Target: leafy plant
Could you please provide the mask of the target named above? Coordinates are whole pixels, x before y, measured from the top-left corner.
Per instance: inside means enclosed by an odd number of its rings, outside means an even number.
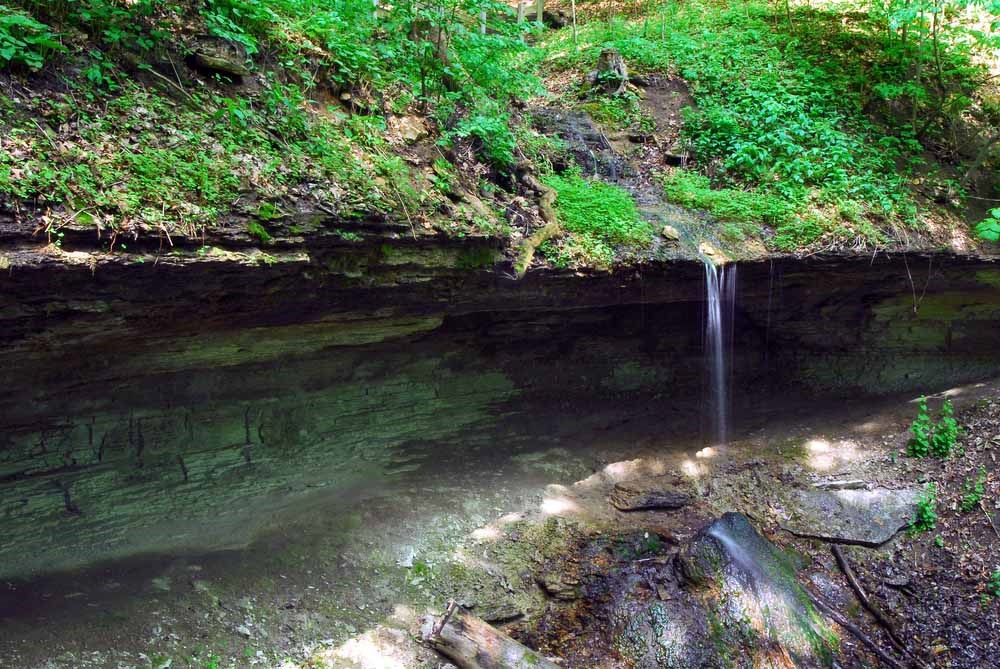
[[[918,404],[918,411],[917,416],[911,424],[910,429],[911,437],[907,445],[907,454],[912,457],[924,457],[928,455],[931,448],[932,428],[930,418],[928,414],[926,397],[921,397]]]
[[[247,229],[249,234],[257,239],[260,243],[265,244],[271,241],[272,237],[264,227],[259,223],[255,221],[248,222]]]
[[[938,420],[935,425],[930,445],[931,452],[938,457],[947,458],[958,438],[959,428],[954,416],[953,406],[951,400],[945,400],[941,408]]]
[[[996,568],[992,573],[987,583],[986,588],[991,598],[996,598],[1000,597],[1000,568]]]
[[[596,121],[616,130],[631,130],[647,134],[655,129],[655,121],[641,107],[639,103],[639,97],[631,91],[627,90],[619,95],[602,95],[591,101],[581,105]]]
[[[996,242],[1000,241],[1000,208],[994,208],[989,213],[987,218],[975,225],[974,231],[980,238],[990,242]]]
[[[35,70],[40,69],[48,57],[54,53],[65,51],[65,49],[48,26],[36,20],[22,11],[0,4],[0,68],[16,64],[20,64]]]
[[[985,466],[980,466],[975,480],[966,480],[963,487],[965,492],[960,503],[960,507],[963,512],[970,512],[978,506],[984,495],[985,491],[985,483],[987,479],[987,472]]]
[[[918,499],[915,514],[910,524],[910,533],[915,534],[935,529],[937,517],[937,506],[936,487],[934,483],[928,483],[924,491]]]
[[[445,135],[446,140],[463,139],[471,138],[475,140],[475,149],[482,158],[500,168],[505,168],[513,165],[516,141],[509,125],[509,118],[506,114],[493,112],[485,112],[476,114],[460,121],[454,129]]]

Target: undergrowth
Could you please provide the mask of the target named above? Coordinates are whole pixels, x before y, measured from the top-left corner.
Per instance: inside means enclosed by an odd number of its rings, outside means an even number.
[[[576,170],[560,174],[550,174],[543,177],[544,183],[557,191],[557,197],[555,205],[561,225],[570,235],[557,244],[549,243],[542,247],[547,257],[559,266],[568,266],[583,261],[605,267],[612,265],[619,247],[632,248],[648,243],[652,237],[652,228],[640,218],[634,202],[626,190],[596,179],[585,178]]]
[[[630,65],[644,71],[671,71],[686,79],[697,106],[687,110],[683,132],[695,158],[694,168],[710,181],[676,172],[667,178],[668,195],[680,202],[707,209],[725,220],[764,223],[774,230],[766,239],[779,251],[822,245],[875,247],[925,229],[912,178],[925,159],[926,147],[941,144],[946,134],[940,112],[928,109],[933,83],[912,79],[913,48],[899,45],[896,33],[884,30],[877,14],[847,19],[841,10],[780,9],[761,2],[725,3],[698,0],[666,3],[659,15],[643,22],[614,21],[588,24],[580,30],[579,48],[572,48],[568,29],[548,39],[546,67],[584,70],[606,46],[618,49]],[[968,47],[957,41],[935,45],[935,57],[944,63],[940,83],[948,91],[955,91],[951,104],[971,107],[971,99],[958,95],[982,80],[982,69],[970,62]],[[865,110],[889,108],[911,93],[921,101],[905,119],[884,115],[877,121]]]
[[[212,0],[190,6],[166,0],[138,0],[124,4],[109,0],[12,0],[17,7],[0,6],[0,67],[29,82],[46,71],[64,84],[43,96],[4,96],[0,101],[0,205],[18,210],[28,202],[48,208],[48,225],[89,224],[114,231],[196,232],[261,201],[276,208],[280,198],[308,198],[347,216],[374,210],[407,218],[432,198],[413,182],[411,168],[384,139],[389,114],[428,114],[443,151],[461,143],[502,173],[514,164],[516,141],[507,103],[538,91],[536,76],[517,63],[528,51],[510,8],[492,0],[461,0],[385,5],[375,12],[370,1],[358,0]],[[226,58],[247,71],[248,86],[218,73],[193,80],[183,61],[208,35],[224,46]],[[480,30],[479,12],[486,12],[489,30]]]

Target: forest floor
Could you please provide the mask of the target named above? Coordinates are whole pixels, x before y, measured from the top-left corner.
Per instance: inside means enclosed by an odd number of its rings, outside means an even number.
[[[30,582],[5,584],[0,607],[0,664],[27,669],[141,667],[326,667],[399,669],[442,666],[439,657],[413,641],[413,626],[424,611],[439,611],[451,597],[547,654],[563,656],[566,667],[621,667],[608,639],[594,633],[584,600],[560,590],[568,569],[588,564],[583,548],[598,539],[616,547],[600,564],[614,572],[647,558],[665,559],[713,518],[726,511],[745,512],[770,541],[803,557],[800,578],[809,587],[835,592],[834,602],[886,650],[891,648],[886,636],[854,600],[825,541],[798,538],[781,528],[797,515],[793,495],[825,482],[850,480],[887,490],[935,481],[937,521],[933,530],[915,534],[903,530],[881,548],[843,547],[865,591],[888,615],[909,650],[933,667],[983,667],[997,654],[1000,603],[993,574],[1000,565],[1000,547],[995,528],[1000,488],[995,459],[1000,437],[1000,385],[984,384],[950,390],[963,430],[957,453],[944,461],[903,456],[916,406],[913,398],[841,405],[759,407],[739,421],[738,435],[724,448],[708,448],[695,436],[676,432],[679,417],[647,408],[630,416],[599,414],[541,433],[496,435],[415,453],[409,472],[391,485],[320,503],[300,514],[300,520],[245,551],[143,558]],[[607,500],[616,483],[649,476],[683,477],[693,492],[694,500],[680,511],[619,512]],[[863,649],[846,633],[841,642],[841,667],[872,666]],[[963,513],[961,500],[984,467],[982,506]],[[494,448],[500,438],[509,448]]]

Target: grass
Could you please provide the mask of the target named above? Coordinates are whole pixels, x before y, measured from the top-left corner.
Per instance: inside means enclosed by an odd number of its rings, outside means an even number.
[[[553,173],[543,177],[543,182],[557,191],[555,206],[561,225],[569,235],[557,244],[543,245],[543,252],[558,265],[568,266],[582,262],[608,268],[614,263],[617,250],[621,248],[630,249],[649,243],[652,238],[652,228],[640,218],[634,202],[628,192],[616,186],[594,179],[583,178],[576,170],[559,175]]]

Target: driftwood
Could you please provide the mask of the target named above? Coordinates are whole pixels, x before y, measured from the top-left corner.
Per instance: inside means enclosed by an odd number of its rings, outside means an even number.
[[[521,243],[515,263],[514,269],[516,278],[522,278],[530,265],[536,250],[541,244],[562,234],[562,230],[557,218],[554,207],[557,194],[555,190],[543,184],[530,174],[525,174],[522,179],[528,186],[540,194],[539,203],[539,210],[545,225]]]
[[[524,646],[479,618],[468,613],[454,602],[450,602],[444,615],[439,619],[429,615],[422,621],[421,636],[423,641],[447,657],[461,669],[560,669],[557,665],[538,653]]]

